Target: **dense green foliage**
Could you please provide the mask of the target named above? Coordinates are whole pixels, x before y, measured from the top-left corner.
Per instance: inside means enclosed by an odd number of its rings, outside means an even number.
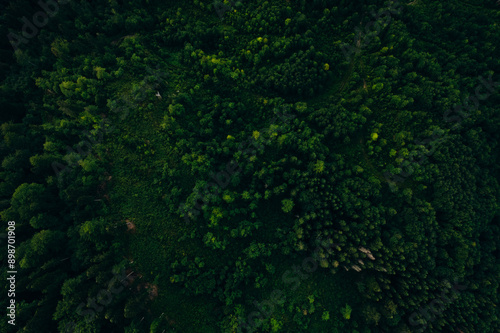
[[[18,0],[2,5],[0,78],[1,120],[0,218],[7,229],[7,221],[16,221],[16,328],[1,320],[1,332],[355,332],[499,332],[500,147],[499,84],[500,7],[493,0],[407,1],[392,3],[381,1],[308,0],[218,2],[141,0],[61,1],[41,28],[22,28],[42,7],[34,2]],[[8,284],[2,284],[0,307],[6,308]],[[2,265],[8,258],[2,249]]]

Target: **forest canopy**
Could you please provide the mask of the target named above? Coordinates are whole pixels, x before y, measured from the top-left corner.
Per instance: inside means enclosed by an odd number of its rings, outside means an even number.
[[[345,333],[499,332],[500,110],[500,7],[497,0],[408,1],[286,0],[271,1],[49,0],[14,0],[1,3],[0,97],[3,110],[0,121],[0,197],[2,285],[0,304],[7,311],[0,323],[0,331],[38,333],[100,332],[153,333],[176,332],[282,332]]]

